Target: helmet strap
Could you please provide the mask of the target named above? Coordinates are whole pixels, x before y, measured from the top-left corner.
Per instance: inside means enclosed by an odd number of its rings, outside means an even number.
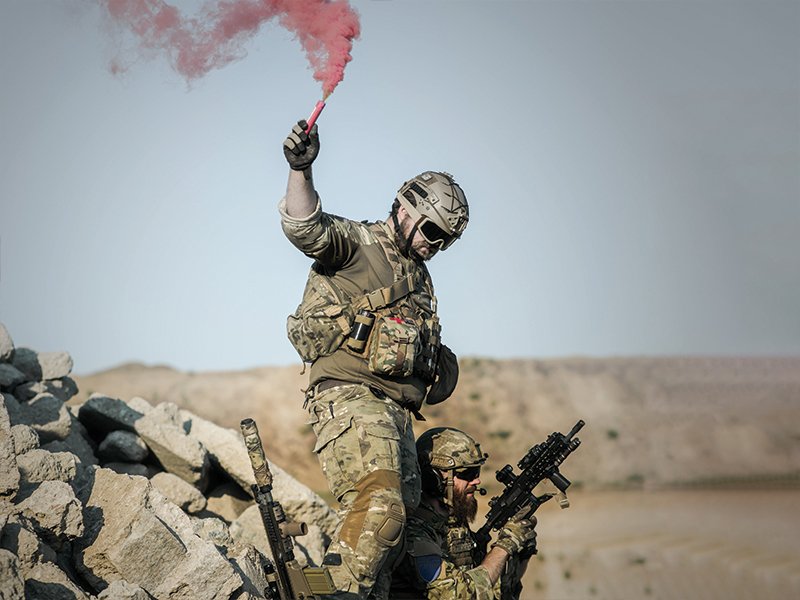
[[[411,258],[415,260],[423,260],[419,257],[412,255],[412,251],[411,247],[414,236],[418,228],[418,222],[414,224],[413,228],[407,237],[403,235],[403,233],[396,212],[392,213],[392,217],[395,233],[400,251],[407,258]]]

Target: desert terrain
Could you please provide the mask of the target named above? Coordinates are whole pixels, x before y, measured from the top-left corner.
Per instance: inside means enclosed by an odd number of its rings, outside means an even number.
[[[525,599],[587,599],[800,598],[800,457],[800,358],[643,358],[523,360],[461,359],[461,378],[455,396],[441,405],[424,408],[427,421],[415,423],[418,433],[431,426],[451,425],[472,433],[490,454],[483,482],[491,497],[500,490],[492,472],[508,463],[515,464],[526,450],[555,430],[566,433],[579,418],[587,422],[580,434],[582,445],[561,468],[572,483],[570,509],[562,510],[552,501],[538,512],[540,551],[525,576]],[[69,403],[80,403],[95,391],[125,399],[140,395],[153,403],[170,401],[226,427],[237,427],[242,417],[256,418],[269,456],[295,477],[330,500],[312,450],[313,435],[305,422],[302,388],[308,383],[299,366],[260,368],[235,372],[188,373],[165,367],[128,364],[105,372],[75,377],[81,392]]]

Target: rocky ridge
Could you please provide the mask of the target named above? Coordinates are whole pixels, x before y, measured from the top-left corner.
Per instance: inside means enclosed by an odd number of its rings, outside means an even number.
[[[219,426],[169,402],[154,405],[139,396],[126,401],[96,393],[80,404],[66,405],[79,389],[70,375],[73,364],[67,352],[39,352],[15,346],[5,327],[0,323],[0,600],[28,598],[203,599],[263,599],[265,557],[271,557],[259,513],[249,493],[254,478],[240,432]],[[319,564],[338,517],[323,500],[271,462],[275,483],[274,495],[291,520],[308,522],[309,534],[295,541],[295,553],[301,563]],[[270,425],[262,423],[262,435]]]

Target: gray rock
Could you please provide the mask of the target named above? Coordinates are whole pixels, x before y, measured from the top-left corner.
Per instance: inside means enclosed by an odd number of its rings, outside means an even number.
[[[77,458],[73,454],[65,452],[57,452],[53,453],[43,449],[34,449],[17,457],[17,463],[20,475],[20,483],[37,483],[50,480],[55,481],[69,482],[74,479],[77,473]]]
[[[206,512],[213,514],[218,516],[228,523],[232,522],[246,509],[253,504],[253,498],[242,490],[240,486],[234,483],[228,482],[216,487],[207,494],[207,501]]]
[[[98,456],[102,461],[111,462],[140,462],[145,460],[149,453],[147,446],[137,434],[127,431],[120,430],[109,433],[100,444],[98,450]]]
[[[237,600],[252,600],[265,598],[262,591],[268,586],[268,582],[264,567],[264,560],[263,555],[256,550],[253,546],[244,544],[237,547],[233,552],[229,553],[228,558],[234,565],[244,582],[242,589],[237,596]]]
[[[48,394],[41,394],[29,402],[19,405],[19,423],[29,425],[36,431],[42,443],[58,439],[66,439],[70,433],[72,418],[63,402]]]
[[[11,337],[3,323],[0,323],[0,362],[6,362],[12,359],[14,351],[14,344]]]
[[[176,475],[185,481],[203,490],[207,484],[210,466],[208,454],[200,442],[187,436],[183,428],[164,419],[164,413],[155,409],[135,422],[136,431],[161,464],[165,470]]]
[[[119,579],[137,584],[155,598],[195,598],[199,600],[227,598],[242,585],[242,579],[214,545],[202,539],[194,532],[189,517],[167,499],[145,479],[120,475],[106,469],[97,469],[91,492],[86,504],[87,543],[79,546],[76,564],[84,578],[98,590]]]
[[[0,392],[0,398],[3,402],[12,426],[20,423],[22,417],[21,406],[17,399],[9,393],[4,393]]]
[[[143,398],[137,396],[132,398],[128,401],[128,405],[133,409],[143,414],[146,414],[153,410],[153,406],[149,402]]]
[[[32,523],[40,536],[56,549],[62,547],[64,543],[83,535],[84,531],[82,507],[69,484],[60,481],[43,481],[34,492],[18,505],[19,512]]]
[[[78,418],[90,431],[101,434],[106,434],[116,430],[124,430],[135,432],[134,423],[144,415],[133,409],[121,400],[98,394],[94,394],[80,407]]]
[[[0,581],[2,584],[0,587],[0,600],[23,600],[25,597],[25,592],[24,581],[20,572],[20,563],[18,558],[8,550],[0,549]]]
[[[251,544],[263,554],[269,558],[273,557],[266,534],[262,519],[258,507],[254,504],[240,515],[229,527],[231,536],[237,544]],[[309,533],[305,536],[292,538],[296,558],[301,565],[321,564],[325,551],[330,539],[317,525],[308,524]]]
[[[47,380],[56,380],[69,376],[73,368],[73,358],[66,352],[39,352],[38,357],[42,372],[42,379]]]
[[[20,478],[18,469],[11,423],[6,407],[4,398],[0,397],[0,497],[5,496],[14,496],[17,492],[19,488]]]
[[[206,499],[198,489],[172,473],[158,473],[151,478],[151,482],[161,493],[184,511],[191,514],[195,514],[203,510],[206,506]]]
[[[39,381],[43,380],[41,366],[39,365],[38,354],[34,350],[23,347],[15,349],[11,364],[24,374],[26,381]]]
[[[109,462],[111,463],[103,463],[103,468],[109,469],[119,474],[144,477],[149,478],[154,475],[147,466],[139,463]]]
[[[57,562],[57,554],[51,547],[43,542],[35,533],[35,526],[26,519],[17,515],[11,518],[4,528],[0,537],[0,546],[16,555],[19,559],[23,576],[31,568],[39,562]]]
[[[97,596],[98,600],[150,600],[151,596],[138,585],[121,580],[117,580],[113,582]]]
[[[49,381],[26,382],[16,386],[14,389],[14,395],[21,401],[27,401],[33,398],[39,394],[46,393],[54,396],[63,402],[67,401],[79,392],[78,387],[74,380],[69,377],[62,377],[62,378]]]
[[[28,425],[18,424],[20,425],[14,425],[11,429],[15,453],[20,455],[25,453],[40,446],[40,442],[38,434]]]
[[[188,425],[190,436],[202,442],[208,452],[215,467],[226,473],[245,491],[249,493],[251,486],[255,482],[250,461],[240,432],[220,427],[187,411],[181,411],[182,418]],[[322,498],[298,482],[270,460],[270,468],[274,477],[274,496],[281,504],[289,520],[318,524],[327,536],[331,537],[340,519]]]
[[[37,381],[57,379],[68,376],[71,372],[73,365],[72,359],[67,352],[37,352],[27,348],[16,348],[12,360],[12,364],[26,375],[27,381]]]
[[[235,543],[229,531],[227,524],[220,519],[211,517],[207,518],[201,518],[192,516],[191,520],[194,532],[203,539],[214,544],[215,546],[229,549],[234,547]]]
[[[70,413],[71,426],[69,435],[63,440],[57,440],[47,443],[42,447],[52,452],[69,452],[75,455],[83,466],[93,465],[99,463],[95,454],[95,446],[84,426]]]
[[[63,600],[67,599],[74,600],[88,600],[89,598],[68,576],[60,567],[53,563],[47,562],[37,564],[27,572],[25,579],[25,597],[40,600]]]
[[[0,363],[0,388],[9,390],[14,388],[26,381],[26,377],[25,374],[11,364],[3,362],[4,363]]]
[[[150,422],[184,428],[184,422],[181,416],[181,412],[178,406],[171,402],[163,402],[147,411]]]

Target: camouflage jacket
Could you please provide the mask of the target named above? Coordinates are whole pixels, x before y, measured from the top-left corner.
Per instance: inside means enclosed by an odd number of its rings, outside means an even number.
[[[435,316],[435,299],[429,274],[424,264],[404,257],[394,243],[393,230],[385,223],[372,224],[357,222],[323,212],[319,200],[313,214],[301,219],[290,217],[286,211],[284,198],[279,206],[283,231],[292,244],[315,261],[314,268],[325,275],[348,298],[362,297],[367,293],[389,286],[401,276],[413,276],[414,290],[390,307],[403,319],[418,322]],[[405,405],[421,406],[428,385],[417,376],[399,377],[388,377],[371,373],[367,361],[340,348],[328,356],[320,356],[311,366],[310,381],[312,385],[324,379],[336,379],[377,385],[393,399]],[[396,260],[393,265],[370,228],[376,226],[384,228],[391,240]]]
[[[420,506],[407,518],[404,554],[393,574],[390,598],[394,600],[498,600],[502,597],[501,580],[493,586],[485,567],[459,567],[452,563],[446,547],[448,530],[447,517],[436,512],[432,505],[423,497]]]

